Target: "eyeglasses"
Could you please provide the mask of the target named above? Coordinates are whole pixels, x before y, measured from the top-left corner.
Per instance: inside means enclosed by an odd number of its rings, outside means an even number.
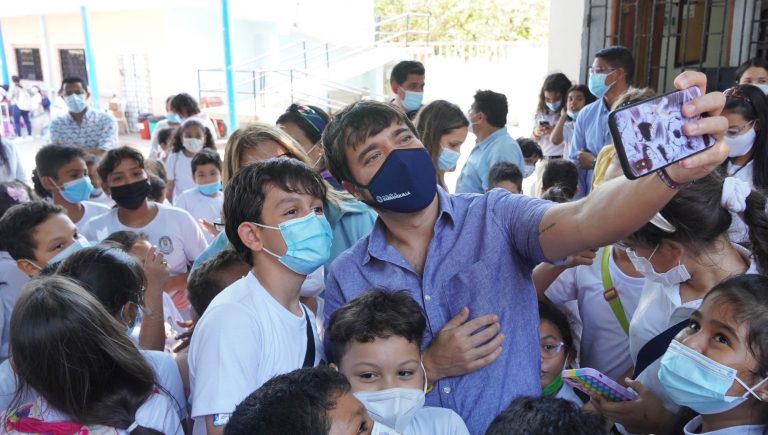
[[[326,126],[326,122],[316,111],[309,107],[304,105],[292,104],[288,109],[289,112],[297,113],[311,125],[318,133],[322,133],[322,132]]]
[[[220,218],[218,218],[213,221],[213,225],[216,230],[220,232],[224,231],[225,229],[225,225],[222,219]]]
[[[755,123],[756,120],[753,120],[739,126],[729,127],[726,131],[727,136],[733,137],[736,136],[740,135],[743,130],[747,127]]]
[[[542,357],[546,359],[550,359],[556,357],[560,353],[568,346],[561,342],[557,344],[547,343],[541,343],[540,348]]]
[[[603,69],[599,67],[593,67],[589,69],[589,72],[593,74],[606,74],[614,72],[617,68],[605,69]]]

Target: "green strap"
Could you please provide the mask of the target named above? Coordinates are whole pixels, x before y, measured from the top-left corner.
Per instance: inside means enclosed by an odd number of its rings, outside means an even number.
[[[609,260],[612,253],[612,246],[608,246],[604,248],[602,258],[602,281],[604,289],[603,296],[610,306],[617,320],[626,334],[629,335],[629,324],[619,297],[619,294],[612,281],[609,270]]]

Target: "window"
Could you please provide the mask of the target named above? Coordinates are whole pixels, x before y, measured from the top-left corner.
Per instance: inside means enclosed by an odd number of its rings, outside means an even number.
[[[43,81],[40,53],[39,49],[33,48],[15,48],[18,74],[21,79],[26,80]]]
[[[87,72],[85,62],[85,55],[83,49],[59,49],[62,73],[62,78],[77,77],[87,81]]]

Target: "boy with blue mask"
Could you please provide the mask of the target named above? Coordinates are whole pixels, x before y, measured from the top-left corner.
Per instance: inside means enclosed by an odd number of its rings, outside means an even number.
[[[395,97],[389,102],[399,107],[405,112],[409,119],[413,120],[422,106],[425,81],[425,68],[421,62],[405,60],[398,63],[393,69],[390,76],[390,85]]]
[[[221,180],[221,158],[215,150],[203,149],[192,158],[191,167],[194,182],[198,186],[185,191],[175,199],[174,205],[187,211],[197,220],[204,232],[206,239],[209,244],[217,234],[213,234],[207,231],[207,227],[212,227],[214,221],[220,218],[224,199]],[[204,225],[206,221],[208,225]]]
[[[461,417],[449,409],[424,406],[427,385],[426,372],[421,361],[421,344],[426,326],[426,320],[419,305],[404,291],[391,293],[380,290],[372,290],[362,294],[336,311],[331,318],[326,333],[332,348],[332,365],[349,379],[354,395],[362,402],[373,419],[407,435],[430,434],[461,435],[469,433]]]
[[[108,212],[110,207],[104,204],[90,201],[94,186],[89,175],[85,152],[79,148],[61,145],[48,145],[41,148],[35,156],[36,167],[32,177],[36,193],[43,198],[49,198],[55,204],[63,207],[69,217],[81,231],[86,222],[94,217]]]
[[[90,246],[89,242],[79,234],[77,229],[61,207],[41,201],[33,201],[19,204],[9,209],[0,220],[0,242],[16,262],[19,270],[28,276],[35,276],[41,271],[51,265],[61,262],[71,254],[84,247]]]
[[[301,288],[306,276],[328,261],[331,249],[331,229],[323,213],[323,200],[326,196],[326,186],[319,174],[295,159],[273,158],[240,169],[228,183],[224,197],[224,218],[227,236],[234,248],[252,268],[250,273],[225,289],[214,298],[197,324],[192,339],[188,358],[195,434],[220,434],[237,404],[275,375],[318,364],[325,358],[312,312],[299,301]]]

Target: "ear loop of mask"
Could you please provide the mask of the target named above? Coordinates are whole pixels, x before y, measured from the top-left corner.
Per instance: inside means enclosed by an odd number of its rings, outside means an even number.
[[[25,259],[25,261],[38,271],[42,272],[44,268],[31,261],[32,260]]]
[[[420,361],[420,366],[424,375],[424,382],[423,391],[425,394],[427,393],[429,388],[427,372],[423,363],[423,357]]]

